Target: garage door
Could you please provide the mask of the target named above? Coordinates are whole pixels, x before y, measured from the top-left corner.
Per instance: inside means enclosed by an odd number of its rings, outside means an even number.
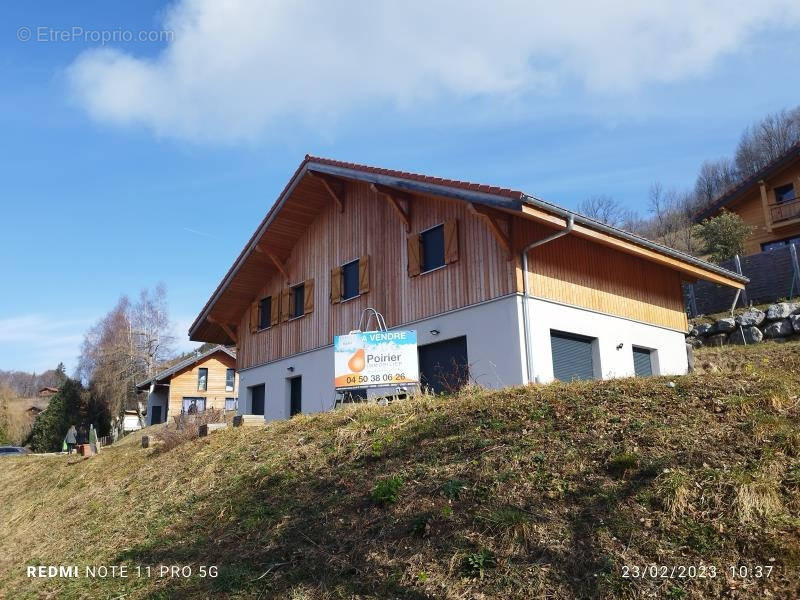
[[[469,374],[466,336],[426,345],[418,347],[421,386],[429,388],[435,393],[443,393],[455,391],[468,382]]]
[[[635,373],[636,376],[651,376],[652,374],[651,350],[643,348],[633,347],[633,353]]]
[[[593,338],[586,337],[560,332],[551,331],[551,343],[554,377],[561,381],[570,381],[578,379],[594,379],[594,367],[592,353],[592,346]]]

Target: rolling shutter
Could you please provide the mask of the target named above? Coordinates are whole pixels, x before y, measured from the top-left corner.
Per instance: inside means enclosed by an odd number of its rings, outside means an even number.
[[[594,379],[594,368],[592,354],[592,339],[563,333],[551,332],[551,345],[554,377],[561,381],[570,381],[578,379]]]
[[[286,322],[289,318],[289,296],[289,288],[283,288],[280,293],[280,320]]]
[[[359,294],[365,294],[369,292],[369,255],[364,255],[359,258]]]
[[[250,318],[249,327],[251,333],[256,333],[259,328],[259,302],[252,302],[250,309]]]
[[[277,325],[280,321],[280,295],[274,295],[272,297],[270,309],[270,323],[272,326]]]
[[[643,348],[633,347],[634,370],[636,376],[649,376],[653,375],[651,357],[651,350]]]
[[[408,276],[413,277],[420,275],[420,247],[421,243],[419,234],[412,234],[407,237],[408,261]]]
[[[314,309],[314,279],[309,279],[304,281],[304,303],[303,314],[311,313]]]
[[[331,269],[331,281],[330,302],[333,304],[341,302],[342,292],[342,268],[337,266]]]
[[[445,262],[449,264],[458,261],[459,257],[458,232],[457,220],[451,220],[444,223],[444,240]]]

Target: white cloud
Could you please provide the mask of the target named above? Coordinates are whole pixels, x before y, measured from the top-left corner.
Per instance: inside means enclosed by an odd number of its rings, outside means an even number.
[[[166,14],[165,27],[174,31],[174,41],[156,58],[143,58],[108,48],[83,52],[69,68],[69,81],[76,100],[98,121],[124,125],[142,124],[160,135],[179,139],[232,141],[256,139],[275,126],[288,121],[312,123],[385,103],[403,108],[427,102],[448,102],[473,96],[526,97],[576,83],[597,95],[627,94],[649,84],[679,81],[707,72],[724,54],[741,52],[755,35],[768,36],[774,27],[796,27],[800,19],[800,3],[790,0],[743,2],[680,0],[672,2],[487,1],[440,0],[322,2],[269,0],[181,0]]]
[[[88,320],[61,320],[40,314],[30,314],[0,319],[0,369],[9,370],[15,369],[40,372],[47,369],[55,368],[59,362],[64,362],[69,373],[76,366],[84,331],[89,324]]]

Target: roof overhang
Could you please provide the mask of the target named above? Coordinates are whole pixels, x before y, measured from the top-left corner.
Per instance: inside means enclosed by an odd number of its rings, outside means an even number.
[[[254,282],[279,273],[278,263],[287,259],[294,243],[323,207],[332,200],[322,181],[326,177],[363,182],[394,189],[405,193],[453,199],[486,206],[556,227],[564,226],[567,216],[574,215],[576,235],[678,270],[691,279],[703,279],[735,288],[743,288],[748,280],[740,275],[622,230],[607,225],[518,191],[466,183],[306,156],[296,171],[219,284],[189,329],[190,340],[230,344],[236,341],[231,334],[243,311],[255,298]],[[290,232],[294,228],[294,238]]]

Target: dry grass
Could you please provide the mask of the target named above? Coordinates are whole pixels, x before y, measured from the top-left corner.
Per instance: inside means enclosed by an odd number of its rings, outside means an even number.
[[[674,378],[675,388],[664,378],[562,384],[489,392],[475,388],[448,398],[423,397],[387,407],[352,406],[333,413],[304,416],[258,429],[230,428],[162,452],[139,448],[139,437],[158,428],[134,434],[90,460],[68,457],[5,459],[0,476],[0,540],[0,598],[131,598],[300,598],[310,600],[342,598],[740,598],[800,597],[797,571],[800,560],[800,465],[792,435],[799,423],[800,346],[785,343],[777,354],[765,345],[707,357],[722,364],[720,373]],[[23,566],[33,564],[219,565],[216,579],[28,580]],[[724,577],[700,580],[632,580],[622,578],[622,565],[653,564],[775,565],[770,579],[736,583]]]
[[[32,405],[44,409],[48,403],[38,398],[20,398],[9,388],[5,386],[0,386],[0,426],[12,444],[19,445],[23,444],[31,432],[35,419],[35,414],[28,410]]]

